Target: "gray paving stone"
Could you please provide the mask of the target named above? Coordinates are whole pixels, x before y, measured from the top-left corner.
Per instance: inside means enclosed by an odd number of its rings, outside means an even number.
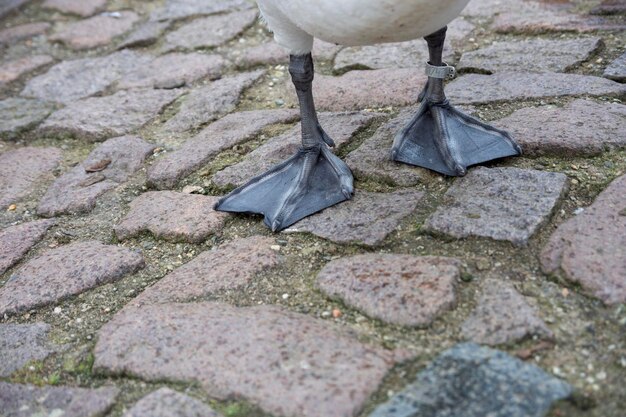
[[[55,180],[41,200],[37,209],[37,213],[42,216],[48,217],[66,214],[86,213],[94,208],[97,200],[101,195],[126,181],[130,175],[139,170],[147,157],[151,154],[155,146],[135,136],[124,136],[107,140],[92,151],[84,162],[78,165]]]
[[[43,238],[49,228],[56,223],[52,220],[38,220],[30,222],[24,223],[0,230],[0,275],[4,274],[8,269],[22,259],[25,254]]]
[[[573,389],[566,383],[546,373],[537,366],[525,363],[503,352],[486,348],[470,343],[457,345],[441,354],[424,370],[417,375],[416,381],[373,412],[370,417],[401,417],[409,416],[432,417],[451,417],[455,416],[474,417],[541,417],[547,414],[551,406],[555,401],[568,397]]]
[[[492,123],[508,131],[522,148],[525,155],[535,156],[552,155],[563,157],[570,156],[593,156],[598,155],[606,151],[626,148],[626,117],[626,106],[618,103],[599,103],[589,100],[580,99],[567,104],[563,107],[548,106],[524,108],[516,111],[511,115]]]
[[[195,137],[186,141],[181,148],[155,162],[148,171],[148,181],[150,185],[160,189],[171,188],[181,179],[195,171],[208,162],[219,153],[237,144],[250,139],[261,132],[263,128],[273,124],[294,122],[299,116],[297,110],[286,110],[266,110],[239,112],[230,114],[206,127]]]
[[[222,416],[208,406],[198,400],[168,388],[162,388],[145,396],[123,415],[123,417],[220,417]]]
[[[117,89],[142,88],[175,88],[189,85],[198,80],[205,78],[213,79],[217,78],[221,75],[228,63],[226,60],[219,55],[212,55],[196,53],[183,54],[181,53],[170,53],[156,58],[150,63],[143,65],[124,75],[119,81],[117,85]]]
[[[566,72],[578,66],[603,46],[602,38],[596,37],[560,40],[553,40],[537,38],[526,39],[519,41],[499,42],[481,49],[464,53],[458,65],[459,70],[477,71],[487,73],[524,71],[525,72]]]
[[[248,238],[237,239],[221,246],[217,249],[203,252],[195,258],[162,278],[155,284],[148,288],[133,301],[133,305],[140,307],[149,304],[173,302],[186,302],[197,301],[216,292],[226,290],[233,290],[244,286],[250,282],[258,273],[276,266],[281,262],[281,257],[270,247],[275,244],[274,239],[258,236],[253,236]]]
[[[95,369],[116,374],[130,374],[149,380],[168,380],[198,382],[210,397],[219,399],[240,398],[258,406],[269,414],[284,416],[322,416],[351,417],[357,414],[394,363],[394,354],[376,347],[364,344],[322,321],[272,306],[240,308],[218,303],[192,303],[188,304],[162,304],[126,309],[116,316],[100,330],[95,351]]]
[[[106,387],[95,389],[60,387],[38,387],[31,385],[12,384],[0,381],[0,407],[2,408],[4,417],[28,417],[41,416],[54,417],[58,416],[67,417],[100,417],[106,414],[113,406],[119,390],[113,387]]]
[[[456,181],[446,193],[443,204],[426,220],[423,229],[427,231],[445,234],[457,238],[464,238],[475,236],[509,241],[518,246],[526,245],[535,232],[548,220],[555,206],[563,196],[567,187],[567,177],[563,174],[515,168],[491,168],[480,167],[470,170],[468,175]]]
[[[74,243],[49,250],[29,261],[11,276],[9,280],[0,290],[0,314],[13,314],[44,306],[81,293],[100,285],[113,282],[144,267],[144,260],[140,253],[121,247],[103,244],[96,241]]]
[[[160,238],[172,241],[182,241],[194,243],[201,243],[211,235],[221,230],[227,217],[225,213],[217,212],[212,208],[219,199],[215,197],[187,194],[168,191],[143,193],[130,204],[130,211],[115,228],[115,232],[118,239],[123,240],[140,234],[147,231]]]
[[[386,254],[364,254],[332,261],[324,267],[317,277],[317,286],[330,297],[340,299],[348,305],[362,311],[369,316],[392,324],[416,327],[428,326],[440,315],[456,306],[456,283],[460,277],[460,261],[452,258]]]
[[[257,18],[259,12],[253,9],[206,17],[197,19],[168,34],[165,38],[165,48],[169,50],[174,49],[191,49],[215,47],[220,45],[236,37],[253,24]]]
[[[139,89],[120,91],[110,96],[88,98],[76,101],[64,108],[53,113],[39,128],[40,133],[51,136],[56,135],[69,136],[88,141],[99,141],[110,137],[123,135],[141,127],[154,118],[168,105],[185,92],[181,89],[169,90]]]
[[[0,5],[0,18],[3,18],[16,11],[20,8],[27,4],[31,0],[4,0]]]
[[[117,37],[122,35],[130,30],[139,19],[138,15],[131,11],[121,11],[117,16],[102,14],[76,22],[67,24],[62,30],[50,36],[49,40],[59,42],[72,49],[77,50],[88,49],[108,45]]]
[[[581,285],[584,290],[608,304],[624,303],[626,299],[626,241],[626,176],[622,175],[611,183],[596,199],[592,205],[588,207],[581,213],[559,226],[541,253],[540,258],[544,273],[555,273],[561,269],[568,280]]]
[[[626,86],[600,77],[576,74],[550,73],[517,73],[504,72],[491,75],[470,74],[462,76],[447,86],[446,93],[449,99],[456,104],[471,104],[521,100],[548,97],[558,97],[584,95],[591,96],[620,95],[626,93]]]
[[[106,6],[107,0],[46,0],[42,5],[42,7],[59,11],[63,13],[78,15],[84,17],[88,17],[93,15],[96,13],[104,10]]]
[[[0,209],[4,209],[11,204],[18,202],[29,195],[38,184],[52,178],[51,171],[57,167],[61,160],[62,154],[59,149],[50,147],[25,147],[0,154]]]
[[[8,45],[22,40],[27,39],[44,34],[51,28],[51,24],[47,22],[35,22],[33,23],[28,23],[7,28],[0,31],[0,44],[4,44]]]
[[[245,0],[216,0],[212,1],[200,0],[166,0],[164,7],[155,10],[151,15],[151,20],[177,20],[195,16],[208,15],[238,10],[246,10],[254,7],[254,4]]]
[[[619,57],[611,63],[609,65],[604,72],[603,76],[610,79],[621,82],[626,82],[626,52]]]
[[[406,189],[390,193],[375,193],[357,190],[352,200],[337,205],[302,220],[286,230],[293,232],[309,232],[317,236],[339,243],[354,243],[369,246],[380,245],[388,235],[394,231],[404,218],[414,211],[422,197],[423,193],[413,190]]]
[[[283,134],[272,138],[246,156],[242,162],[228,167],[216,173],[212,179],[213,183],[221,187],[242,185],[250,179],[266,171],[272,167],[295,154],[301,146],[301,127],[298,125]],[[329,136],[334,140],[338,150],[349,141],[352,137],[380,115],[361,112],[353,112],[351,113],[320,113],[319,117],[320,123]]]
[[[622,0],[603,0],[599,5],[593,8],[590,12],[590,14],[603,15],[613,15],[626,14],[626,3]]]
[[[489,345],[497,345],[517,342],[527,337],[538,336],[546,338],[552,338],[553,334],[539,316],[536,308],[527,302],[525,298],[509,283],[494,279],[488,279],[482,283],[482,292],[479,298],[475,309],[462,325],[461,330],[464,338],[477,343]]]
[[[10,61],[0,65],[0,86],[16,81],[21,77],[35,70],[52,63],[54,61],[53,58],[47,55],[33,55],[30,56]]]
[[[121,51],[103,57],[87,58],[62,62],[54,66],[45,73],[30,80],[21,93],[22,96],[31,97],[68,104],[82,98],[88,97],[104,91],[113,83],[126,74],[141,66],[148,65],[153,58],[146,55],[142,55],[132,51]]]
[[[118,49],[149,46],[157,42],[165,31],[170,28],[172,21],[150,21],[142,24],[136,29],[130,33],[118,47]]]
[[[248,88],[252,85],[266,73],[263,69],[247,73],[242,73],[232,76],[228,76],[213,82],[206,86],[198,88],[192,91],[181,105],[179,112],[165,123],[164,130],[175,132],[182,132],[202,125],[212,121],[227,113],[233,111],[236,107],[244,90]]]
[[[287,64],[289,61],[289,52],[273,41],[264,43],[241,50],[231,51],[231,59],[240,67],[246,68],[261,65],[268,65]],[[315,40],[312,53],[315,60],[332,60],[343,47],[319,40]]]
[[[10,98],[0,101],[0,137],[13,139],[20,133],[36,126],[48,117],[54,110],[54,106],[52,103],[35,100],[19,98]]]
[[[0,324],[0,377],[7,377],[16,371],[21,369],[30,362],[43,360],[53,353],[63,349],[63,347],[54,344],[48,341],[48,333],[50,329],[50,325],[40,322],[31,324]],[[0,406],[3,404],[0,399]]]

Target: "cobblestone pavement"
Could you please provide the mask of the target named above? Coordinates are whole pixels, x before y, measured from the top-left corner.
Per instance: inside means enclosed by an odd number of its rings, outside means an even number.
[[[211,209],[218,197],[292,153],[298,144],[298,115],[286,65],[287,57],[258,19],[254,3],[243,0],[0,0],[0,416],[202,416],[251,417],[484,416],[620,417],[626,415],[626,109],[626,3],[622,0],[474,0],[450,27],[445,59],[458,66],[460,75],[447,86],[450,99],[474,115],[513,132],[526,155],[472,168],[465,178],[453,179],[387,160],[394,133],[410,118],[423,83],[424,41],[348,49],[318,41],[314,50],[317,61],[316,94],[322,122],[338,145],[336,152],[355,171],[356,198],[311,217],[276,235],[266,230],[260,217],[220,214]]]

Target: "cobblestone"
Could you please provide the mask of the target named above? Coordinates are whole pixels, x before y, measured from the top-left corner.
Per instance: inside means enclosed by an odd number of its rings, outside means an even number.
[[[172,21],[150,21],[142,24],[129,34],[119,46],[118,49],[137,47],[145,47],[156,43],[166,30],[171,27]]]
[[[13,226],[0,230],[0,276],[6,272],[11,267],[21,260],[25,254],[43,238],[49,228],[56,223],[52,220],[38,220],[36,221],[28,222]]]
[[[23,131],[28,130],[36,126],[48,117],[49,114],[54,110],[54,106],[50,103],[34,100],[19,98],[10,98],[0,102],[0,137],[12,139],[19,133]]]
[[[29,23],[10,27],[0,31],[0,44],[4,44],[8,45],[12,43],[31,38],[36,36],[45,34],[51,27],[50,23],[46,22],[37,22],[33,23]]]
[[[30,0],[5,0],[0,6],[0,19],[13,13],[26,4]]]
[[[124,248],[104,244],[94,241],[74,243],[50,250],[29,261],[13,274],[9,280],[0,290],[0,314],[12,314],[47,305],[88,290],[100,285],[115,281],[144,267],[144,262],[141,254]]]
[[[49,37],[50,40],[60,42],[72,49],[77,50],[89,49],[110,44],[113,39],[129,31],[139,19],[138,15],[130,11],[120,11],[118,16],[107,15],[103,14],[73,23],[68,24],[65,28]]]
[[[0,324],[0,377],[7,377],[16,371],[22,368],[31,361],[40,361],[45,359],[52,354],[63,348],[48,341],[48,334],[50,330],[50,326],[41,322],[31,324]],[[2,405],[1,399],[2,395],[0,393],[0,405]]]
[[[622,82],[626,82],[626,53],[624,53],[610,64],[606,69],[603,75],[607,78],[617,81]]]
[[[54,61],[53,58],[47,55],[35,55],[10,61],[4,64],[0,65],[0,86],[16,81],[21,77],[35,70],[52,63]]]
[[[88,17],[93,15],[96,13],[104,10],[106,6],[107,0],[46,0],[42,5],[42,7],[59,11],[63,13],[78,15],[84,17]]]
[[[217,412],[198,400],[168,388],[162,388],[144,397],[134,406],[124,414],[124,417],[144,417],[148,416],[153,417],[222,417]]]
[[[459,180],[447,191],[443,204],[425,221],[424,230],[445,234],[458,238],[466,238],[470,236],[488,237],[493,239],[509,241],[516,245],[527,245],[534,233],[548,220],[555,206],[563,196],[567,187],[567,178],[564,174],[514,168],[488,168],[480,167],[470,171],[467,176]]]
[[[356,414],[375,390],[393,364],[392,354],[376,347],[365,345],[321,321],[271,306],[239,308],[217,303],[194,303],[190,304],[164,304],[123,311],[101,329],[95,351],[95,368],[116,374],[123,373],[157,380],[196,381],[213,398],[244,398],[271,414],[291,416],[333,415],[339,417],[350,417]],[[325,340],[323,350],[319,345],[319,340]]]
[[[237,10],[243,10],[255,7],[251,3],[245,0],[221,0],[208,2],[204,0],[167,0],[162,8],[156,10],[151,16],[151,20],[177,20],[195,16],[208,15]]]

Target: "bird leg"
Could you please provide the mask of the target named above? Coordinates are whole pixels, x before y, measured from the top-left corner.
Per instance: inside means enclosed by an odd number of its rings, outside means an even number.
[[[347,165],[330,151],[329,147],[333,147],[334,143],[320,126],[314,104],[312,92],[312,85],[314,70],[311,54],[299,56],[291,55],[289,69],[299,100],[301,117],[302,145],[295,155],[266,172],[252,179],[246,184],[236,189],[216,203],[215,209],[221,211],[255,213],[264,214],[265,224],[274,231],[279,231],[312,214],[351,198],[353,191],[353,177]]]
[[[429,61],[426,67],[428,81],[420,96],[421,104],[412,120],[395,137],[391,155],[392,160],[430,169],[446,175],[455,176],[464,176],[469,166],[504,157],[521,155],[521,150],[507,132],[490,126],[458,110],[449,103],[444,91],[444,79],[454,77],[455,69],[442,61],[443,49],[447,28],[444,28],[424,38],[429,46]]]

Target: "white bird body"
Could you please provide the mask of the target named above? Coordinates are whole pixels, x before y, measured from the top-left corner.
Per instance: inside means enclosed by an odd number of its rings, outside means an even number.
[[[289,50],[291,54],[305,54],[311,51],[314,37],[332,43],[350,46],[406,41],[426,36],[442,28],[459,15],[470,0],[257,0],[262,15],[273,32],[277,43]]]

